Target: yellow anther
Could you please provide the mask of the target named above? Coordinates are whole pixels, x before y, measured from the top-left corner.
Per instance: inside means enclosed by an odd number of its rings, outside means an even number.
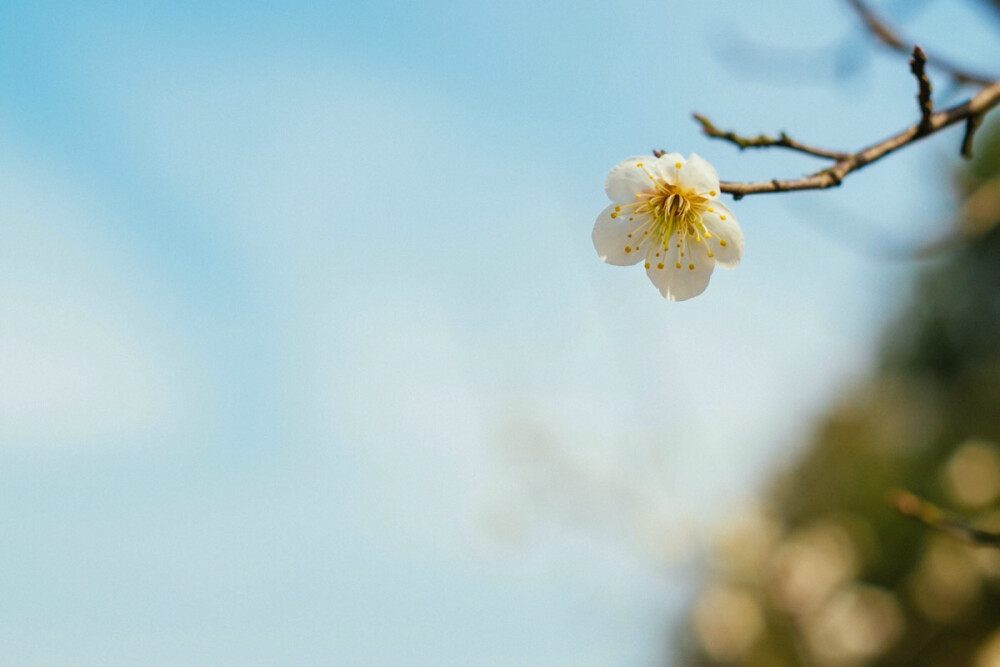
[[[712,234],[711,233],[706,231],[705,236],[705,238],[712,238]]]
[[[715,190],[711,190],[709,193],[711,197],[712,196],[713,197],[717,195],[717,193]]]
[[[715,213],[714,208],[709,207],[707,210],[710,213]]]
[[[675,164],[675,168],[679,169],[682,167],[682,163],[680,162],[676,162]]]
[[[660,262],[659,264],[658,262],[657,268],[661,270],[664,268],[664,263]]]
[[[720,215],[720,220],[726,220],[726,216],[724,215]]]
[[[721,241],[720,239],[720,245],[724,247],[728,244],[727,243],[726,240],[722,239]]]
[[[632,249],[630,246],[626,246],[625,248],[625,252],[627,253],[631,253]]]
[[[618,217],[618,214],[615,212],[611,212],[610,215],[611,218],[614,219]]]
[[[637,162],[636,165],[639,168],[643,167],[643,163],[641,162]]]
[[[678,262],[676,265],[676,268],[679,269],[681,268],[681,263]]]
[[[688,266],[689,270],[694,270],[695,266],[694,264],[689,264]]]
[[[645,269],[649,269],[650,268],[650,264],[647,260],[647,262],[645,262],[644,267]]]
[[[710,258],[712,258],[714,257],[714,253],[710,252],[709,252],[707,256]]]
[[[615,206],[615,212],[619,212],[621,209],[621,207],[619,206]]]
[[[700,237],[696,237],[695,241],[697,242],[701,242],[702,240],[703,239],[699,236]]]

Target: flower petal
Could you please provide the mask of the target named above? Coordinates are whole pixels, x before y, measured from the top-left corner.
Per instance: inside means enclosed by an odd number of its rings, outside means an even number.
[[[652,156],[635,156],[625,160],[612,169],[606,178],[605,185],[605,192],[611,201],[619,204],[635,202],[635,194],[651,189],[651,182],[649,168],[657,159]]]
[[[656,160],[657,175],[664,179],[668,183],[675,186],[678,182],[677,174],[679,169],[683,166],[686,161],[680,153],[665,153]]]
[[[744,238],[736,218],[726,206],[717,201],[711,201],[708,209],[702,212],[702,221],[708,230],[712,234],[712,238],[708,240],[716,261],[723,268],[735,268],[740,262],[744,248]]]
[[[644,258],[646,249],[641,242],[649,237],[642,234],[640,229],[649,222],[648,216],[636,216],[630,222],[628,214],[623,211],[623,207],[613,204],[604,209],[597,219],[592,234],[594,246],[601,260],[612,265],[624,266],[636,264]]]
[[[718,194],[720,187],[718,175],[714,167],[699,155],[693,153],[678,172],[678,184],[682,189],[694,191],[698,195],[714,197]]]
[[[708,286],[715,263],[714,259],[708,257],[708,248],[704,240],[700,242],[689,241],[679,249],[673,236],[665,258],[652,257],[646,274],[665,298],[674,301],[682,301],[701,294]],[[685,253],[683,257],[679,256],[681,251]]]

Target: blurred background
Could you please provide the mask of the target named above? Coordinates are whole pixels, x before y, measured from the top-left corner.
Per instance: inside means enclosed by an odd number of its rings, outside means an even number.
[[[745,152],[701,136],[691,111],[746,133],[786,131],[804,141],[848,151],[916,121],[915,84],[903,57],[879,49],[844,2],[680,2],[477,3],[461,1],[77,3],[0,2],[0,663],[15,665],[239,664],[564,665],[1000,664],[1000,553],[967,548],[891,513],[883,494],[898,485],[986,520],[1000,493],[1000,241],[992,227],[999,219],[1000,129],[984,127],[971,166],[957,160],[961,129],[948,130],[852,176],[836,191],[747,198],[734,204],[748,247],[737,271],[718,271],[705,295],[681,304],[664,302],[642,273],[601,264],[589,241],[606,172],[621,159],[657,148],[704,155],[727,181],[797,176],[823,164],[777,151]],[[1000,61],[1000,12],[987,0],[876,3],[874,7],[926,46],[984,70]],[[957,103],[971,92],[932,72],[939,104]]]

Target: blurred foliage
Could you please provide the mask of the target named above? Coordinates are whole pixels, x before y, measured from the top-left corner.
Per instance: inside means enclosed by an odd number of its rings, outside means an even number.
[[[965,168],[959,184],[963,201],[955,233],[961,240],[934,257],[919,274],[908,305],[884,335],[879,364],[869,378],[841,397],[819,424],[800,457],[775,479],[760,507],[750,508],[734,519],[713,551],[706,584],[692,605],[689,623],[679,637],[681,664],[766,666],[799,665],[891,665],[1000,667],[1000,549],[966,545],[900,516],[886,503],[887,492],[900,487],[962,513],[980,527],[1000,529],[1000,234],[1000,124],[980,131],[976,159]]]

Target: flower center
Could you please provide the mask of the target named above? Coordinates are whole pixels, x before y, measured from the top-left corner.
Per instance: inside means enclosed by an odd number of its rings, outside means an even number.
[[[653,236],[665,250],[671,235],[676,231],[678,243],[688,235],[700,237],[708,233],[701,220],[701,213],[707,206],[708,199],[688,191],[683,190],[660,179],[656,179],[654,189],[646,191],[637,195],[636,213],[648,215],[653,219]]]

